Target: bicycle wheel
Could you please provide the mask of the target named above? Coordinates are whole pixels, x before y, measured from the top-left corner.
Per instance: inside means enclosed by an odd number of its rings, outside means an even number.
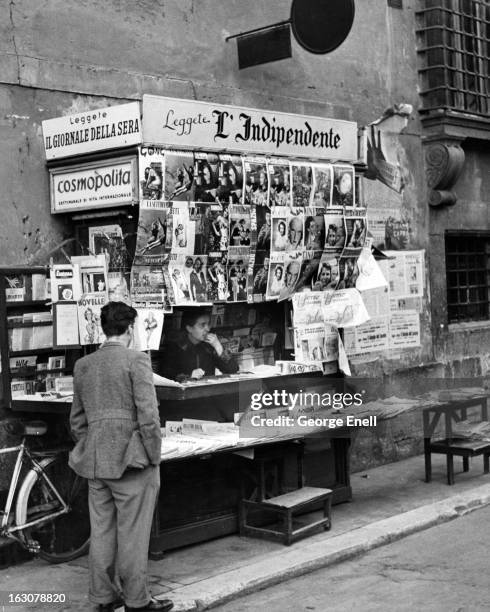
[[[67,454],[60,454],[44,459],[39,462],[47,476],[69,508],[67,513],[51,518],[31,527],[23,529],[20,534],[25,541],[33,540],[39,544],[39,556],[51,563],[60,563],[75,559],[88,551],[90,532],[88,505],[88,486],[86,480],[76,475],[68,465]],[[63,507],[41,472],[31,469],[27,474],[19,490],[16,506],[16,524],[21,525],[37,519],[48,513],[54,513]]]

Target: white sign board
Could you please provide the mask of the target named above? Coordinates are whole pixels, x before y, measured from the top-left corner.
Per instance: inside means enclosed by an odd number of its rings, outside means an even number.
[[[82,165],[50,169],[51,195],[51,213],[58,213],[118,206],[135,202],[137,185],[136,172],[136,158],[122,158],[106,161],[89,163]]]
[[[43,121],[42,126],[45,150],[47,161],[91,152],[128,146],[141,143],[141,128],[140,105],[139,101],[131,103],[93,110]]]
[[[251,153],[348,162],[357,161],[357,124],[353,122],[246,108],[212,103],[144,95],[143,100],[143,144],[183,149],[223,150],[240,153]]]

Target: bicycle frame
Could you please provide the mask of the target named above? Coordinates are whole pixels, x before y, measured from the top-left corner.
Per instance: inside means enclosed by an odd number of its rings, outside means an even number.
[[[6,454],[18,451],[6,502],[0,527],[0,534],[6,536],[18,539],[13,533],[33,526],[54,518],[60,515],[68,512],[69,508],[54,485],[46,474],[42,465],[31,455],[23,437],[21,444],[18,446],[0,449],[0,454]],[[61,504],[62,509],[56,512],[49,513],[33,521],[12,527],[8,527],[8,523],[19,479],[24,456],[27,456],[34,470],[42,477]]]

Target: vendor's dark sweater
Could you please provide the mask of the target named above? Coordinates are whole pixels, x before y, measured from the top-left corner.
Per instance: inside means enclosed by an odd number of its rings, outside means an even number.
[[[170,343],[165,347],[161,365],[162,375],[175,380],[191,375],[192,371],[199,368],[203,370],[206,376],[214,376],[216,367],[224,374],[238,372],[238,366],[235,358],[226,352],[220,358],[212,346],[205,342],[201,342],[195,345],[187,341],[182,343]]]

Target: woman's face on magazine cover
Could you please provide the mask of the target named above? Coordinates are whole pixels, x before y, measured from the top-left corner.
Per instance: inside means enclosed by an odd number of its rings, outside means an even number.
[[[210,184],[211,180],[211,175],[209,167],[206,165],[205,165],[202,172],[205,184]]]
[[[340,193],[344,194],[349,193],[352,189],[352,178],[350,173],[346,172],[344,173],[343,173],[339,182],[339,189]]]

